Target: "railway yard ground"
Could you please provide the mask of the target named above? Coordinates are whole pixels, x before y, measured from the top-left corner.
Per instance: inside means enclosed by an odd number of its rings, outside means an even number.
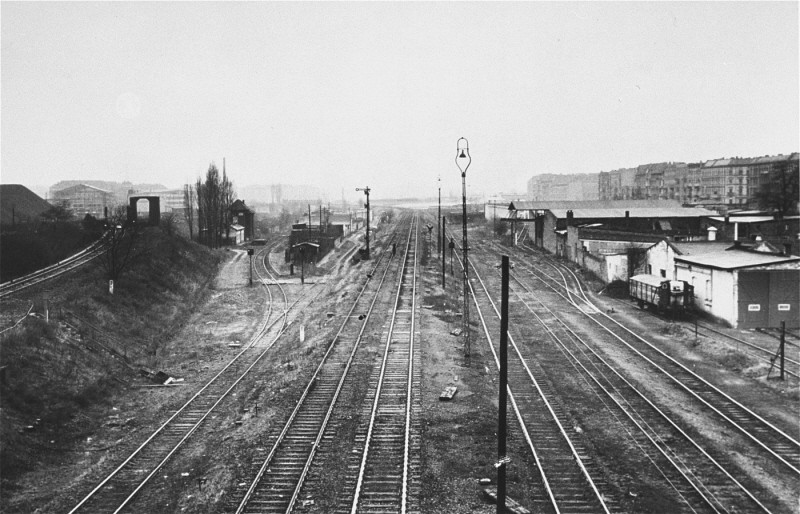
[[[165,282],[163,294],[138,290],[139,300],[126,305],[122,286],[113,309],[139,309],[125,321],[145,327],[137,341],[135,331],[115,331],[115,339],[129,337],[147,349],[119,356],[89,343],[103,339],[73,332],[64,321],[40,326],[37,338],[2,344],[2,365],[8,366],[2,387],[2,512],[68,512],[100,480],[227,364],[259,332],[269,301],[260,285],[250,286],[247,253],[232,249],[174,262],[185,271],[182,285]],[[269,348],[249,379],[232,390],[185,445],[158,472],[151,485],[137,497],[135,512],[231,513],[250,482],[253,468],[260,462],[299,400],[346,314],[345,306],[364,283],[372,261],[355,262],[351,257],[359,239],[351,237],[305,276],[305,284],[289,274],[279,247],[268,256],[286,292],[288,324],[281,338],[257,343]],[[458,331],[461,327],[460,273],[446,274],[446,288],[441,287],[441,262],[422,249],[419,256],[417,326],[419,351],[418,470],[415,510],[426,513],[492,513],[496,507],[484,497],[482,479],[496,480],[498,369],[473,310],[472,352],[467,359]],[[776,369],[767,377],[768,365],[751,357],[743,348],[695,334],[688,326],[649,315],[628,299],[619,298],[588,277],[582,277],[590,298],[606,314],[642,334],[675,359],[796,438],[800,429],[800,390],[797,379],[775,380]],[[564,379],[561,407],[565,409],[569,432],[586,443],[582,450],[603,482],[611,512],[679,512],[683,507],[655,470],[648,467],[632,441],[618,433],[610,411],[567,400],[588,386],[579,380]],[[601,353],[721,454],[727,454],[746,481],[764,497],[771,512],[797,512],[800,495],[797,478],[703,414],[669,383],[619,348],[603,346]],[[336,512],[353,444],[344,439],[321,454],[322,464],[308,472],[312,487],[299,495],[296,512]],[[509,413],[508,494],[534,512],[551,512],[541,498],[537,467],[515,417]],[[3,301],[4,316],[24,311],[32,303],[41,312],[44,296],[52,306],[67,306],[76,298],[59,285]],[[352,415],[338,420],[337,433],[357,433],[365,400],[354,395],[340,399]],[[140,306],[149,296],[172,325],[168,333],[153,328],[156,319]],[[365,353],[379,357],[382,327],[367,327]],[[373,259],[388,258],[388,227],[376,235]],[[776,347],[776,341],[761,333],[718,329]],[[370,382],[375,368],[356,364],[352,370],[358,381]],[[494,240],[488,228],[471,231],[475,247]],[[479,273],[497,272],[498,254],[475,265]],[[175,379],[167,386],[156,384],[143,370],[165,373]],[[102,287],[94,274],[84,273],[77,279],[56,279],[77,281],[85,287]],[[451,401],[440,401],[440,393],[452,385],[459,388]],[[216,270],[204,280],[200,270]],[[525,258],[509,249],[513,259]]]

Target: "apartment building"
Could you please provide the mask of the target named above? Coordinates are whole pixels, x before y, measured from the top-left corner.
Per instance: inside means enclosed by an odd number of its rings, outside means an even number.
[[[599,199],[598,177],[597,173],[589,174],[543,174],[534,176],[527,182],[527,190],[529,198],[534,201],[550,200],[555,201],[586,201]]]

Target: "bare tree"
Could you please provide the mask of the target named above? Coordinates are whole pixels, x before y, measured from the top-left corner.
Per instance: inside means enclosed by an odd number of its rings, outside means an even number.
[[[221,178],[217,166],[212,162],[206,174],[205,181],[198,177],[195,188],[197,197],[198,214],[197,212],[198,226],[201,242],[212,248],[221,247],[223,235],[227,236],[226,229],[230,224],[231,218],[230,208],[235,198],[232,182],[228,179],[224,170]]]
[[[188,225],[190,240],[194,239],[193,235],[195,212],[195,207],[196,199],[195,190],[191,184],[186,184],[184,187],[184,217]]]
[[[196,184],[197,199],[198,201],[198,222],[202,243],[210,247],[214,248],[219,246],[219,172],[215,164],[212,161],[206,174],[205,183],[199,177]]]
[[[47,221],[58,223],[72,220],[74,217],[73,211],[69,208],[69,204],[65,200],[57,203],[41,214],[41,218]]]
[[[171,237],[175,235],[177,221],[176,216],[174,212],[166,212],[161,215],[160,220],[160,225],[163,232],[167,235]]]
[[[126,206],[117,206],[112,212],[107,221],[105,239],[105,250],[99,261],[106,274],[107,279],[116,281],[144,251],[139,242],[140,228],[134,218],[128,219]]]
[[[800,189],[798,183],[798,165],[796,160],[789,159],[776,165],[769,175],[769,181],[763,184],[756,196],[760,208],[771,210],[781,218],[787,215],[797,214],[800,197]]]
[[[228,240],[230,236],[230,226],[232,222],[232,214],[230,208],[235,198],[232,182],[228,179],[225,168],[223,165],[223,172],[222,179],[220,183],[220,227],[221,231],[224,230],[225,236],[225,240]]]

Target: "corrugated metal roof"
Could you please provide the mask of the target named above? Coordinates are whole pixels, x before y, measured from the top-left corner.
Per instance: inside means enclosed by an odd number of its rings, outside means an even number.
[[[675,261],[696,265],[719,269],[735,269],[749,267],[796,262],[800,262],[800,257],[784,256],[757,253],[753,252],[737,250],[723,250],[692,256],[676,256]]]

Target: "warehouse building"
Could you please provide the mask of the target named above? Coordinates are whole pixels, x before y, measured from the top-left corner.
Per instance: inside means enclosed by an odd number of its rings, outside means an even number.
[[[787,328],[800,328],[800,257],[785,255],[779,250],[764,241],[750,248],[738,244],[728,249],[693,255],[674,255],[675,279],[687,281],[694,286],[695,298],[695,308],[736,328],[754,328],[779,327],[784,321]]]

